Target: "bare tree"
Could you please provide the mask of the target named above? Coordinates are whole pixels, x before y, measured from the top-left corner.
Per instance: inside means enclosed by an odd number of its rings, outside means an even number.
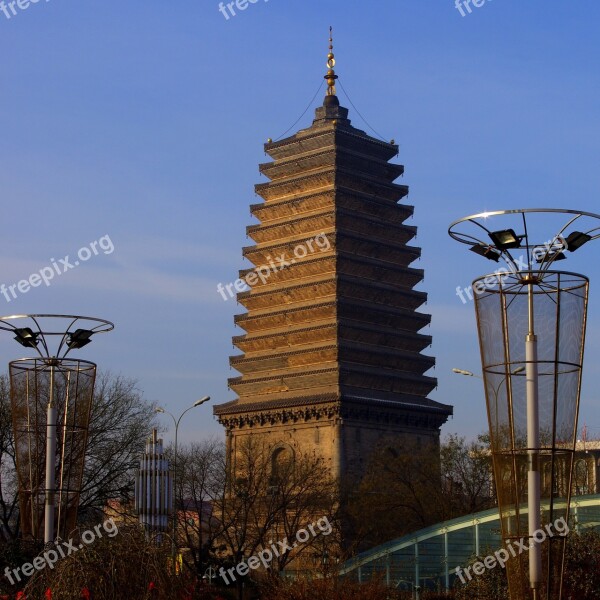
[[[365,476],[353,489],[347,491],[346,516],[350,529],[349,538],[353,540],[356,551],[377,545],[442,520],[448,515],[441,483],[439,446],[435,444],[417,445],[411,439],[384,439],[371,456]],[[368,520],[363,517],[369,515]]]
[[[373,546],[412,532],[432,524],[489,508],[494,506],[491,461],[491,457],[486,437],[481,435],[475,441],[467,442],[465,438],[451,434],[440,446],[433,444],[418,445],[409,440],[383,440],[379,448],[373,453],[365,476],[348,494],[347,508],[348,518],[352,531],[349,537],[354,540],[358,548]],[[368,521],[363,518],[364,514],[369,514]]]
[[[441,464],[445,495],[450,505],[451,516],[456,517],[484,510],[494,506],[493,479],[491,454],[489,444],[489,438],[485,435],[480,435],[475,441],[467,442],[466,438],[451,433],[446,439],[441,448]]]
[[[18,497],[16,476],[15,455],[11,418],[9,382],[7,375],[1,375],[0,380],[0,539],[5,541],[17,538],[19,530],[18,505]]]
[[[185,564],[201,578],[211,561],[211,550],[219,530],[219,522],[213,514],[213,497],[219,496],[223,479],[220,472],[224,467],[225,446],[222,441],[214,439],[202,441],[178,448],[175,498],[178,518],[177,530],[179,543],[184,543],[189,550],[184,556]],[[167,457],[172,453],[172,448],[167,448]]]
[[[252,436],[248,436],[244,442],[239,444],[234,465],[222,464],[222,479],[218,488],[218,496],[214,497],[215,506],[220,522],[219,536],[235,564],[254,554],[264,545],[273,526],[278,512],[279,502],[276,496],[270,493],[271,471],[269,467],[270,449]]]
[[[328,468],[319,456],[296,453],[288,461],[280,462],[274,461],[273,449],[255,436],[248,436],[245,441],[238,444],[234,464],[226,465],[224,459],[215,473],[219,476],[215,480],[214,495],[212,499],[217,529],[213,531],[214,546],[219,548],[218,556],[231,567],[262,553],[265,558],[263,564],[272,576],[276,576],[294,560],[306,564],[306,555],[315,554],[315,548],[322,546],[323,530],[317,530],[301,543],[294,543],[297,533],[325,517],[333,530],[336,520],[337,490]],[[241,597],[242,578],[236,576],[239,597]],[[277,552],[272,551],[273,546],[277,548]]]
[[[156,423],[155,404],[145,400],[135,380],[101,371],[96,380],[90,423],[80,507],[80,511],[100,510],[109,499],[118,498],[125,501],[133,497],[134,476],[132,471],[139,466],[139,459],[144,450],[146,438]]]
[[[278,572],[283,571],[290,563],[295,562],[314,568],[322,569],[328,556],[339,555],[340,549],[340,533],[334,525],[338,523],[337,514],[339,503],[339,487],[333,478],[323,458],[317,455],[300,455],[286,468],[281,469],[272,478],[269,493],[273,494],[278,502],[278,513],[270,533],[275,540],[289,540],[292,544],[299,531],[321,519],[331,524],[332,530],[326,536],[321,529],[306,542],[297,545],[293,550],[287,549],[280,551],[274,562]]]
[[[143,452],[145,440],[155,421],[154,405],[144,399],[134,380],[104,372],[97,376],[92,407],[80,505],[81,518],[93,517],[97,511],[101,511],[108,500],[116,497],[126,500],[132,497],[133,487],[133,469],[139,465],[139,456]],[[10,413],[10,398],[8,377],[4,374],[0,379],[0,521],[2,537],[12,540],[18,536],[19,527],[15,454]]]

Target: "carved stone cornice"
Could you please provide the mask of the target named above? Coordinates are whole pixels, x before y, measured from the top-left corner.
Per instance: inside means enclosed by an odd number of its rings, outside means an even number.
[[[216,407],[214,412],[220,423],[229,430],[245,428],[273,426],[297,423],[309,423],[315,421],[328,421],[340,419],[345,422],[358,422],[362,425],[373,424],[395,427],[438,429],[452,412],[452,407],[432,401],[428,404],[419,405],[410,401],[391,401],[352,397],[338,398],[334,395],[328,394],[320,397],[320,402],[315,403],[316,397],[298,398],[265,403],[242,403],[235,401]]]
[[[232,415],[218,415],[218,419],[221,424],[229,430],[234,429],[271,426],[298,423],[306,423],[316,421],[322,421],[331,420],[339,416],[340,409],[338,404],[318,405],[306,405],[293,408],[268,409],[255,412],[245,412]]]

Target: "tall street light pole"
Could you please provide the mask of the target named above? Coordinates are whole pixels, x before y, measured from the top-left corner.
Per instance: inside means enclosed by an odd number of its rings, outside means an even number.
[[[206,396],[196,401],[196,402],[191,406],[182,412],[177,420],[172,413],[160,407],[156,408],[155,412],[169,415],[173,420],[175,427],[174,449],[173,472],[173,505],[172,528],[172,550],[173,568],[175,568],[176,550],[177,511],[176,500],[176,482],[177,462],[178,440],[178,430],[181,420],[186,413],[210,400],[210,396]]]
[[[451,223],[448,232],[453,239],[467,246],[473,253],[496,263],[502,259],[507,266],[475,279],[472,286],[479,338],[499,508],[502,519],[503,542],[522,537],[529,538],[529,560],[524,556],[510,557],[506,564],[511,599],[549,600],[561,597],[564,579],[566,536],[539,541],[542,522],[542,496],[549,502],[543,517],[551,523],[560,512],[565,520],[569,518],[574,455],[576,448],[590,279],[571,270],[556,269],[558,261],[569,260],[584,244],[600,238],[599,214],[570,209],[550,208],[518,208],[470,215]],[[559,464],[565,454],[566,503],[555,503],[554,484]],[[550,467],[548,491],[541,488],[540,465],[542,458]],[[494,432],[493,415],[500,401],[506,422]],[[513,380],[509,371],[518,362],[525,367],[523,377]],[[504,395],[498,394],[503,384],[506,388]],[[516,527],[511,532],[511,519]]]
[[[44,541],[46,545],[54,541],[55,501],[56,473],[57,418],[57,411],[54,401],[54,371],[55,367],[58,362],[56,359],[50,359],[48,363],[50,367],[49,400],[47,407],[46,448],[46,471],[45,475],[46,489],[46,496],[44,526]]]

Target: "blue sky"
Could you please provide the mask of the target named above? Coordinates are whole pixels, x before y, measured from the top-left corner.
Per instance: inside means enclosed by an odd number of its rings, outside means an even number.
[[[462,216],[492,209],[549,206],[598,211],[600,138],[598,4],[589,0],[570,3],[547,0],[489,0],[462,18],[452,0],[357,2],[302,0],[261,0],[226,20],[214,0],[129,0],[125,2],[42,0],[8,19],[0,12],[0,46],[2,59],[0,127],[0,175],[4,219],[0,241],[0,283],[11,284],[108,234],[115,252],[100,255],[7,303],[0,295],[0,313],[53,312],[101,316],[117,323],[115,331],[96,340],[80,354],[103,367],[138,379],[147,397],[178,413],[206,393],[218,403],[234,399],[226,384],[232,347],[233,315],[242,310],[216,293],[216,283],[235,281],[238,269],[249,266],[241,256],[251,203],[259,201],[253,190],[267,137],[276,139],[297,120],[313,96],[324,73],[329,24],[334,26],[337,71],[354,104],[375,130],[398,143],[415,216],[424,257],[414,266],[424,267],[430,310],[439,385],[432,397],[455,406],[455,416],[443,430],[472,436],[486,428],[481,382],[450,374],[452,366],[480,371],[473,304],[462,305],[455,292],[489,267],[446,236],[449,223]],[[569,267],[592,277],[590,315],[581,420],[600,436],[599,375],[600,282],[599,245],[577,255]],[[188,414],[180,430],[184,441],[223,433],[206,405]],[[8,336],[0,337],[0,364],[21,356],[20,348]],[[370,131],[340,90],[339,96],[355,126]],[[293,130],[309,125],[319,97]]]

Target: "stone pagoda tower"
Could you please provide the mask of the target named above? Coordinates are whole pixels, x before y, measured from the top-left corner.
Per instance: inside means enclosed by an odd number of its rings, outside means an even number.
[[[243,248],[243,254],[256,268],[239,272],[252,288],[236,296],[247,311],[234,319],[244,333],[232,339],[242,354],[231,357],[231,365],[242,374],[229,380],[229,385],[239,398],[216,407],[214,412],[226,429],[229,458],[235,462],[236,448],[245,435],[259,436],[273,450],[273,461],[290,461],[296,452],[318,452],[330,463],[332,472],[339,480],[360,475],[367,463],[369,453],[383,437],[407,436],[416,442],[439,441],[439,429],[452,413],[452,407],[427,398],[438,382],[426,374],[434,365],[435,359],[422,353],[431,343],[431,337],[420,332],[430,321],[430,316],[417,310],[427,301],[427,293],[413,289],[423,280],[423,271],[410,266],[420,255],[420,249],[409,244],[416,234],[416,227],[404,223],[413,213],[413,207],[400,202],[408,193],[408,186],[392,183],[403,174],[404,166],[387,162],[398,154],[398,145],[377,140],[351,125],[347,109],[340,106],[335,90],[334,58],[330,39],[326,96],[311,126],[286,139],[265,144],[265,151],[274,161],[260,165],[260,172],[270,180],[254,188],[265,201],[251,206],[251,213],[260,222],[246,230],[256,244]],[[263,278],[255,277],[262,266]]]

